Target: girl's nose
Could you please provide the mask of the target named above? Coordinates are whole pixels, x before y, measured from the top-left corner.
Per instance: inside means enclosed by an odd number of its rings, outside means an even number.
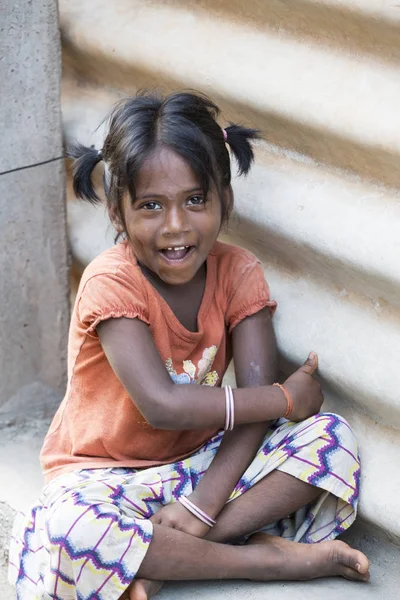
[[[190,230],[190,228],[187,217],[184,210],[178,207],[170,207],[165,213],[165,217],[163,225],[162,230],[163,235],[169,236],[184,233]]]

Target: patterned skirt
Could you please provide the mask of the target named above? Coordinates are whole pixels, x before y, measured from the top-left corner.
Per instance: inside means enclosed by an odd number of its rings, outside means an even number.
[[[152,538],[152,524],[148,519],[164,505],[177,501],[182,494],[189,495],[195,488],[217,452],[223,436],[223,431],[211,439],[197,452],[188,458],[176,463],[139,471],[126,468],[107,468],[76,471],[59,476],[46,486],[38,502],[27,514],[19,513],[14,524],[10,548],[9,581],[17,587],[17,600],[118,600],[136,575]],[[332,413],[320,413],[299,424],[281,420],[270,429],[253,461],[238,483],[229,500],[234,500],[276,469],[318,487],[322,491],[314,503],[277,522],[268,524],[263,531],[299,542],[312,543],[332,539],[347,529],[355,519],[359,493],[360,465],[355,437],[346,421]]]

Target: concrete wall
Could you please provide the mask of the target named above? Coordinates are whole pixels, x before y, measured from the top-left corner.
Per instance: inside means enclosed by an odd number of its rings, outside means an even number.
[[[69,317],[65,189],[59,93],[61,72],[61,59],[57,4],[55,0],[28,2],[6,0],[2,3],[0,27],[1,59],[0,64],[2,132],[0,140],[0,425],[19,418],[41,417],[52,411],[65,385],[66,363],[66,340]]]
[[[63,115],[66,138],[76,137],[100,147],[103,130],[94,131],[114,100],[141,87],[156,86],[165,90],[193,87],[211,95],[222,106],[226,120],[239,120],[261,128],[267,140],[258,147],[256,167],[246,181],[235,181],[236,211],[225,238],[254,250],[263,261],[272,292],[280,304],[275,323],[284,369],[289,370],[313,349],[319,353],[327,408],[339,411],[349,419],[359,437],[363,465],[361,516],[399,540],[398,500],[400,493],[400,384],[398,364],[400,356],[400,210],[399,206],[400,106],[400,10],[395,4],[378,0],[251,0],[151,1],[122,0],[118,2],[61,0],[60,5],[64,56]],[[70,233],[75,256],[76,272],[113,239],[104,212],[75,202],[69,195]]]

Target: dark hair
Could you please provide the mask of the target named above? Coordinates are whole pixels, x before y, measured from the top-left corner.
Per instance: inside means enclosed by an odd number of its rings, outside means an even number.
[[[94,168],[103,158],[106,164],[104,184],[108,204],[126,227],[122,209],[122,195],[125,190],[129,191],[132,201],[135,199],[135,176],[146,158],[158,147],[164,145],[172,148],[184,158],[198,176],[206,195],[211,179],[219,190],[229,185],[231,181],[230,157],[226,147],[226,141],[237,161],[239,175],[247,174],[254,159],[253,149],[250,141],[260,137],[258,130],[243,127],[232,123],[223,131],[216,120],[220,112],[219,108],[206,96],[196,93],[182,92],[172,94],[164,98],[153,92],[146,91],[121,101],[113,109],[109,117],[108,133],[101,152],[77,143],[68,148],[68,155],[75,159],[74,166],[73,187],[76,195],[94,204],[101,201],[94,189],[91,177]],[[221,208],[223,221],[229,217],[231,206],[226,206],[221,196]]]

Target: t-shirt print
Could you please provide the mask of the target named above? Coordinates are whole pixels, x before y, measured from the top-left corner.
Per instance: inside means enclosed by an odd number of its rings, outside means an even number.
[[[218,348],[213,344],[210,348],[205,348],[202,354],[202,358],[199,360],[197,368],[191,360],[187,360],[183,361],[183,372],[179,373],[174,369],[172,359],[168,358],[166,361],[166,368],[175,384],[199,384],[212,387],[216,385],[219,379],[217,371],[211,370]]]

